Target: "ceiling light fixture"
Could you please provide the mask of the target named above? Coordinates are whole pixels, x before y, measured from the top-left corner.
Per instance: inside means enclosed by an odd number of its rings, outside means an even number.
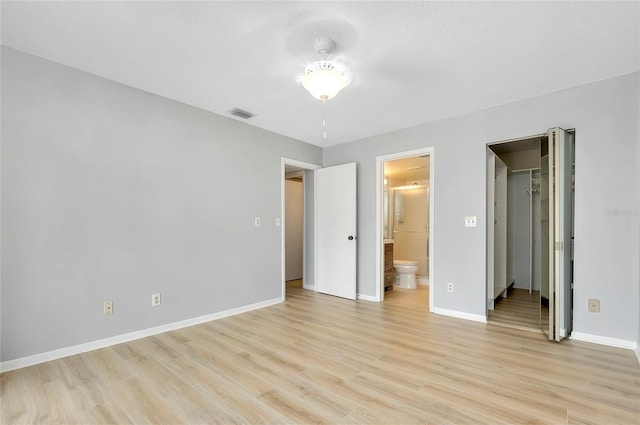
[[[352,79],[347,67],[335,61],[327,60],[326,57],[336,46],[335,41],[329,38],[317,38],[314,42],[314,47],[318,53],[322,54],[325,58],[322,60],[316,61],[306,66],[305,71],[300,80],[304,88],[310,92],[312,96],[324,102],[334,97],[343,89],[350,84]]]

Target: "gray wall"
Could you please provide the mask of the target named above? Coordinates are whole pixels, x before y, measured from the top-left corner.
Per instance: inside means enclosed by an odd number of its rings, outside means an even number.
[[[5,361],[281,297],[280,229],[274,226],[281,207],[281,156],[320,164],[322,150],[310,145],[7,48],[2,48],[2,188],[1,248],[2,252],[1,347],[0,360]],[[114,315],[102,315],[102,301],[114,301]],[[151,308],[151,293],[162,292],[162,306]],[[262,227],[254,227],[254,217],[262,217]]]
[[[434,169],[432,173],[432,191],[435,210],[433,290],[435,307],[485,316],[485,248],[486,216],[485,151],[487,143],[539,134],[551,127],[576,128],[576,189],[575,310],[574,331],[589,334],[633,341],[638,339],[639,246],[638,215],[614,215],[610,211],[637,208],[639,196],[638,169],[640,165],[638,119],[639,72],[616,78],[477,112],[336,146],[323,150],[324,166],[356,161],[358,165],[358,293],[375,295],[375,228],[375,172],[376,156],[425,147],[434,147]],[[587,312],[587,300],[592,297],[601,299],[601,313]],[[464,215],[478,215],[478,228],[464,228]],[[455,293],[446,292],[446,282],[455,283]]]

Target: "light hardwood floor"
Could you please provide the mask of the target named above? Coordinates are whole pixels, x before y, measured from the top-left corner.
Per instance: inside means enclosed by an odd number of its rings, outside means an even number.
[[[501,299],[495,305],[494,310],[490,310],[488,319],[490,323],[503,326],[507,326],[530,331],[542,332],[540,321],[540,291],[532,291],[531,295],[527,289],[514,288],[508,291],[507,297]]]
[[[2,425],[28,423],[138,423],[302,424],[311,423],[342,424],[638,424],[640,416],[640,367],[632,351],[578,342],[550,343],[540,334],[428,314],[428,290],[390,292],[382,304],[363,301],[349,301],[296,288],[287,288],[287,302],[271,307],[7,373],[1,374],[1,421]]]

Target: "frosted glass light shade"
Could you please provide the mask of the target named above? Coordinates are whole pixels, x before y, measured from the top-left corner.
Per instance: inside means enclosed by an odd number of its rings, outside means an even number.
[[[310,92],[312,96],[320,100],[325,101],[334,97],[341,90],[351,83],[351,77],[341,65],[331,61],[317,61],[305,67],[305,74],[301,77],[301,81],[304,88]]]

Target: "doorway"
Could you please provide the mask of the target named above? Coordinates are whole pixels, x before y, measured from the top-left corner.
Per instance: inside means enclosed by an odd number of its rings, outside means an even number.
[[[284,217],[285,247],[285,280],[287,289],[294,287],[303,288],[304,238],[304,171],[290,171],[285,173],[285,213]]]
[[[487,278],[486,299],[488,323],[546,333],[551,340],[559,341],[571,332],[572,291],[573,219],[574,131],[553,128],[544,133],[520,139],[487,144]]]
[[[281,226],[281,251],[282,301],[286,300],[287,287],[295,288],[314,289],[313,236],[313,171],[319,169],[320,165],[305,162],[283,157],[281,161],[281,207],[280,222],[276,224]]]
[[[286,220],[286,183],[287,172],[291,177],[300,171],[304,171],[303,186],[304,209],[303,232],[303,287],[318,292],[355,300],[357,296],[356,275],[357,241],[356,190],[356,162],[326,167],[283,157],[281,161],[281,208],[280,217],[276,219],[276,226],[281,226],[281,281],[282,285],[281,300],[285,302],[286,292],[286,240],[285,236],[286,222],[281,224],[281,220]]]
[[[395,274],[392,267],[393,259],[399,259],[403,255],[412,257],[408,261],[415,261],[418,269],[417,273],[416,286],[423,290],[433,288],[435,281],[433,248],[434,244],[433,222],[434,176],[433,172],[434,152],[432,147],[377,157],[377,210],[376,214],[377,230],[376,234],[377,264],[377,272],[376,301],[383,301],[390,285],[395,285]],[[435,291],[429,289],[428,300],[429,311],[433,311],[433,297]],[[395,247],[395,238],[404,245]],[[391,243],[394,251],[389,250]]]

